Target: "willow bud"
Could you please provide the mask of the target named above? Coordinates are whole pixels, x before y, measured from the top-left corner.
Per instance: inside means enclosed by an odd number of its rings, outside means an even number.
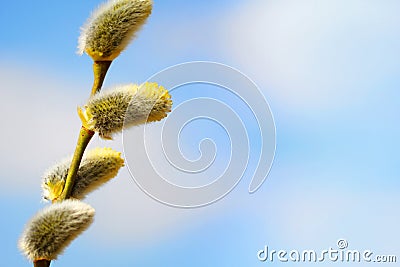
[[[76,176],[74,185],[72,189],[71,196],[72,198],[81,199],[85,198],[87,194],[98,188],[117,175],[120,168],[124,165],[124,161],[121,157],[121,153],[115,151],[110,148],[96,148],[86,152],[82,160]],[[54,166],[47,171],[43,178],[42,186],[43,192],[43,197],[48,200],[54,201],[59,197],[62,192],[71,162],[71,159],[67,159]]]
[[[92,57],[94,61],[111,61],[117,57],[127,46],[136,33],[146,21],[152,10],[152,0],[110,0],[99,7],[91,16],[81,30],[81,34],[78,41],[78,54],[85,52]]]
[[[53,204],[38,212],[31,220],[26,227],[19,241],[19,247],[29,260],[33,261],[46,260],[55,260],[75,238],[90,226],[93,221],[95,211],[91,206],[77,200],[65,200],[65,201]]]
[[[111,90],[94,95],[85,106],[85,111],[78,107],[78,113],[82,121],[83,126],[90,130],[98,132],[101,137],[105,139],[111,139],[112,134],[122,131],[122,129],[148,122],[158,121],[167,116],[167,113],[171,111],[172,102],[171,97],[166,89],[156,83],[149,83],[147,82],[139,86],[132,84],[117,87]]]

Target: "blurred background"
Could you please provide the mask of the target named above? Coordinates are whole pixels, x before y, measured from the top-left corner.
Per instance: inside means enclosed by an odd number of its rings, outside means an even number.
[[[211,1],[154,1],[153,13],[135,40],[112,65],[106,78],[105,87],[115,84],[144,81],[157,72],[172,65],[195,60],[215,61],[232,66],[247,75],[259,86],[269,103],[275,119],[277,134],[277,144],[274,164],[266,181],[255,194],[247,194],[252,172],[246,173],[241,182],[228,196],[211,205],[196,209],[182,209],[166,206],[152,199],[139,189],[125,168],[107,185],[90,195],[85,201],[96,209],[95,223],[84,234],[74,241],[52,266],[264,266],[279,266],[286,263],[258,261],[256,253],[267,245],[271,250],[313,249],[317,251],[337,247],[336,243],[339,238],[347,239],[350,249],[371,249],[375,254],[400,256],[399,206],[400,96],[400,30],[399,1],[340,0],[330,1],[304,0],[259,1],[255,0]],[[80,125],[75,109],[88,98],[92,80],[91,60],[87,55],[79,56],[75,53],[80,27],[100,1],[38,1],[3,2],[0,8],[0,38],[1,132],[0,177],[1,245],[2,266],[32,266],[18,251],[17,242],[25,224],[36,212],[47,204],[42,201],[40,185],[43,172],[54,163],[73,152]],[[214,91],[198,85],[189,90],[183,87],[171,94],[175,103]],[[109,146],[122,151],[122,139],[119,134],[113,142],[101,140],[96,136],[90,146]],[[197,145],[189,137],[181,149],[191,157],[198,154]],[[213,130],[220,139],[220,129],[204,123],[202,129],[212,136]],[[324,262],[323,266],[356,265],[360,263]],[[295,266],[308,266],[316,263],[296,263]],[[218,153],[226,154],[226,147],[221,146]],[[222,92],[217,99],[225,100]],[[250,136],[255,129],[249,127]]]

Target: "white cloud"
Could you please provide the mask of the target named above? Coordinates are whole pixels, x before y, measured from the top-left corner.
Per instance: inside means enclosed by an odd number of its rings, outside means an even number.
[[[275,1],[254,1],[245,1],[240,7],[234,9],[223,19],[220,29],[222,50],[231,58],[257,82],[261,82],[263,90],[281,105],[287,108],[313,110],[323,108],[331,108],[340,109],[343,105],[352,104],[363,98],[368,91],[381,89],[383,80],[394,75],[392,70],[399,67],[398,45],[400,32],[398,28],[400,18],[396,12],[400,6],[398,1],[344,1],[319,1],[315,0],[297,1],[293,0]]]
[[[60,158],[71,153],[75,142],[76,132],[79,127],[79,121],[75,112],[77,103],[71,94],[64,94],[70,90],[70,85],[61,79],[57,81],[45,70],[35,70],[33,66],[29,67],[8,62],[0,66],[0,80],[2,91],[2,102],[0,109],[2,116],[1,147],[2,147],[1,164],[2,174],[0,180],[2,184],[1,189],[8,193],[13,192],[22,192],[28,190],[38,191],[40,187],[40,178],[43,170]]]

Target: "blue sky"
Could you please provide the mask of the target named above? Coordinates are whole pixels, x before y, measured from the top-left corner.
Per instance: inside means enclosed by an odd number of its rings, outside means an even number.
[[[104,86],[129,82],[141,82],[166,67],[193,60],[209,60],[231,65],[250,77],[260,88],[271,107],[276,122],[277,144],[275,160],[268,178],[259,191],[251,195],[247,193],[251,172],[246,173],[241,183],[225,198],[212,205],[198,209],[176,209],[158,203],[142,192],[132,180],[126,168],[120,172],[117,178],[84,200],[96,209],[95,223],[66,250],[52,266],[221,266],[281,266],[279,262],[267,263],[258,261],[256,253],[266,245],[274,249],[314,249],[318,251],[336,246],[338,238],[346,238],[351,249],[370,249],[379,254],[399,254],[399,169],[400,55],[399,2],[349,0],[327,1],[307,0],[257,1],[155,1],[152,16],[132,44],[111,66]],[[17,249],[16,243],[25,223],[44,205],[40,198],[40,179],[45,169],[72,152],[80,124],[75,109],[86,101],[92,81],[91,60],[85,55],[81,57],[75,54],[80,27],[100,1],[66,2],[36,1],[8,2],[0,8],[0,77],[3,103],[0,108],[2,114],[0,194],[2,263],[9,266],[30,266]],[[188,129],[182,140],[182,150],[189,158],[198,156],[197,141],[214,134],[216,145],[220,144],[221,167],[227,154],[224,133],[215,125],[199,122]],[[175,103],[204,95],[228,102],[235,108],[241,106],[222,92],[213,92],[211,87],[198,85],[175,90],[172,96]],[[112,143],[95,138],[90,146],[109,146],[122,151],[122,141],[119,135]],[[250,142],[253,149],[249,169],[254,168],[258,152],[256,140]],[[256,135],[254,122],[245,122],[249,135]],[[324,266],[353,265],[353,263],[324,263]],[[307,266],[315,263],[292,263],[299,266]],[[242,115],[245,120],[250,117],[244,110]]]

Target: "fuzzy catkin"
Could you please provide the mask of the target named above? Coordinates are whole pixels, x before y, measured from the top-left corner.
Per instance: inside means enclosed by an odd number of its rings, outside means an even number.
[[[122,129],[148,122],[158,121],[167,116],[167,113],[171,111],[172,102],[171,97],[166,89],[156,83],[151,83],[147,82],[139,86],[132,84],[117,87],[111,90],[97,94],[91,98],[85,106],[85,110],[78,109],[78,112],[84,126],[88,129],[98,132],[101,137],[105,139],[111,139],[112,134],[122,131]]]
[[[85,52],[89,55],[96,61],[111,61],[117,57],[126,47],[137,32],[145,22],[152,10],[152,0],[111,0],[99,7],[88,20],[81,30],[81,34],[78,41],[78,54]]]
[[[66,200],[47,207],[37,213],[31,220],[26,227],[19,241],[19,247],[29,260],[33,261],[42,260],[55,260],[75,238],[90,226],[93,221],[95,210],[89,205],[77,200]]]
[[[71,196],[72,198],[81,199],[85,198],[87,194],[93,191],[101,186],[117,175],[120,168],[124,165],[124,161],[121,157],[121,153],[115,151],[110,148],[96,148],[85,152],[83,159],[78,170],[74,185],[72,189]],[[44,198],[52,201],[58,198],[62,192],[66,179],[71,162],[71,159],[67,159],[54,166],[47,171],[43,177],[42,188]]]

